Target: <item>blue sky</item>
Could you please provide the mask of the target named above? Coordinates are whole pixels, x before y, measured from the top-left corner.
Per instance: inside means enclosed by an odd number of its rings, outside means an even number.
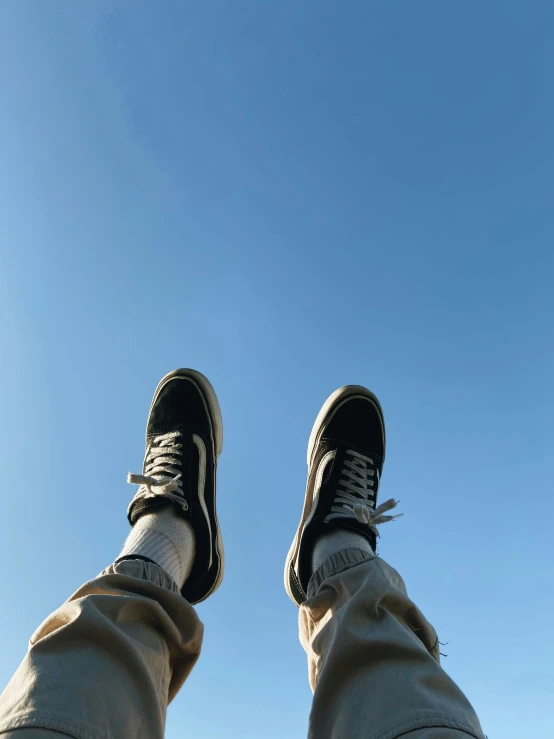
[[[305,450],[313,419],[328,394],[342,384],[361,383],[376,391],[384,406],[389,443],[381,495],[399,497],[405,517],[382,532],[381,555],[402,573],[411,595],[448,644],[445,667],[472,700],[489,737],[541,739],[551,730],[550,692],[554,659],[552,561],[554,237],[554,22],[551,3],[432,1],[270,2],[88,2],[5,0],[0,6],[0,204],[1,455],[0,544],[3,589],[1,682],[7,682],[38,623],[79,585],[114,559],[128,531],[124,512],[133,491],[124,480],[142,462],[144,425],[152,393],[161,375],[178,366],[193,366],[208,375],[220,396],[226,435],[219,473],[220,514],[227,553],[227,575],[221,590],[198,610],[207,628],[203,658],[169,712],[167,737],[285,739],[305,736],[310,703],[305,657],[296,638],[297,612],[282,588],[282,566],[299,516],[305,481]]]

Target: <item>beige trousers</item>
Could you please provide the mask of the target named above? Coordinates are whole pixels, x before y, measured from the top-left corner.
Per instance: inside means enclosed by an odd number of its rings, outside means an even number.
[[[168,703],[175,697],[199,657],[204,630],[194,610],[181,596],[169,577],[156,565],[137,560],[115,564],[82,587],[41,625],[32,637],[28,653],[0,698],[0,738],[18,739],[162,739]],[[308,737],[316,739],[452,739],[483,738],[478,719],[464,695],[439,666],[437,634],[408,597],[401,577],[386,562],[357,549],[347,549],[327,559],[314,574],[309,586],[308,598],[299,611],[300,640],[308,655],[309,678],[314,694]]]

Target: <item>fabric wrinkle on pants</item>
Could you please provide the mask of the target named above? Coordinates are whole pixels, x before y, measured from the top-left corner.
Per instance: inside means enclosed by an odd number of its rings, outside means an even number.
[[[203,635],[203,627],[195,611],[181,596],[177,587],[157,565],[139,560],[129,560],[110,566],[97,578],[88,582],[42,624],[31,639],[29,651],[0,698],[0,736],[9,729],[32,727],[54,730],[76,739],[157,739],[163,737],[167,704],[173,699],[198,659]],[[13,733],[19,739],[26,739],[24,730]]]
[[[0,738],[5,739],[55,739],[63,736],[78,739],[162,739],[167,707],[190,673],[200,654],[203,628],[193,607],[182,598],[176,586],[157,565],[134,559],[113,565],[81,588],[42,624],[31,639],[30,650],[0,698]],[[400,575],[379,558],[357,549],[347,549],[326,559],[310,580],[308,598],[299,610],[300,640],[308,655],[309,675],[314,695],[309,731],[311,739],[389,739],[409,735],[409,739],[483,739],[477,717],[464,695],[440,667],[436,633],[408,596]]]
[[[393,739],[406,734],[423,739],[470,736],[483,739],[480,724],[468,700],[440,666],[439,645],[436,633],[420,611],[408,597],[403,580],[398,573],[381,559],[360,549],[346,549],[328,558],[313,575],[308,586],[308,598],[301,606],[299,616],[300,639],[308,657],[309,679],[314,695],[308,736],[317,739]]]

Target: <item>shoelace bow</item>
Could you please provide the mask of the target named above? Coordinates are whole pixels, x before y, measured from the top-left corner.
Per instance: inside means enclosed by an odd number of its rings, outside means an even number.
[[[330,513],[325,518],[326,522],[335,518],[353,518],[366,525],[378,536],[377,525],[395,520],[404,514],[399,514],[392,516],[383,514],[397,506],[397,501],[391,498],[374,509],[369,503],[369,496],[373,491],[376,480],[379,484],[379,474],[372,459],[353,450],[347,450],[346,455],[352,459],[346,458],[341,471],[341,478],[339,484],[342,488],[338,490]]]
[[[128,473],[127,479],[128,483],[140,486],[132,501],[131,505],[142,499],[158,496],[164,496],[170,498],[187,511],[188,505],[182,497],[183,492],[182,485],[182,472],[176,468],[182,466],[181,454],[182,444],[176,441],[181,435],[179,431],[156,436],[147,448],[143,468],[143,474]]]

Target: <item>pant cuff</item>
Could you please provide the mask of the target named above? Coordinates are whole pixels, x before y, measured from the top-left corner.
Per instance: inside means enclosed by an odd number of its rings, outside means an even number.
[[[154,562],[145,558],[133,556],[130,558],[123,558],[118,560],[100,573],[99,577],[110,575],[124,575],[149,582],[164,588],[176,594],[181,595],[180,589],[170,576],[158,565]]]
[[[312,575],[308,584],[307,593],[308,598],[313,597],[317,592],[324,581],[330,577],[364,562],[370,561],[376,558],[376,554],[370,553],[365,550],[357,548],[347,548],[335,553],[324,560],[320,566]]]

